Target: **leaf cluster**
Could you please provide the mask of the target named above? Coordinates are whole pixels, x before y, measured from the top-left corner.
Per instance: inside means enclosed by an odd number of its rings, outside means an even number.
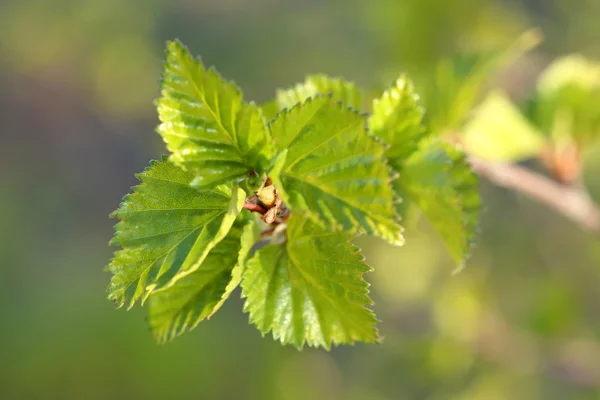
[[[600,133],[600,63],[592,61],[578,54],[572,54],[555,60],[540,74],[534,91],[525,99],[518,104],[512,101],[506,92],[499,90],[492,91],[476,109],[473,116],[464,128],[463,143],[470,153],[483,159],[506,162],[519,161],[530,158],[538,158],[543,162],[553,176],[563,183],[571,183],[578,180],[585,150],[599,141]]]
[[[360,233],[374,235],[396,246],[404,243],[401,219],[409,203],[417,205],[439,233],[459,266],[463,265],[470,252],[480,207],[476,179],[460,149],[435,136],[424,122],[425,111],[408,77],[402,76],[372,104],[368,114],[363,112],[362,94],[354,83],[321,75],[311,76],[293,88],[277,91],[275,100],[262,106],[244,100],[241,90],[191,54],[179,41],[168,42],[160,98],[156,101],[160,122],[158,129],[170,154],[137,175],[140,182],[111,216],[119,219],[112,244],[121,246],[107,268],[112,274],[108,297],[118,305],[130,308],[138,301],[149,304],[149,321],[155,338],[162,343],[196,327],[200,321],[210,318],[239,285],[245,302],[244,310],[263,335],[270,331],[275,339],[298,348],[379,341],[364,273],[371,270],[351,240]]]

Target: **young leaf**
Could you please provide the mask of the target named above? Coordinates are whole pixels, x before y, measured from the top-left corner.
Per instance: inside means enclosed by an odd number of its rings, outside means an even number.
[[[238,285],[241,279],[241,269],[245,263],[250,249],[256,238],[253,233],[258,229],[256,223],[246,218],[240,218],[241,214],[226,237],[212,249],[197,270],[181,279],[170,287],[156,291],[150,295],[149,300],[150,309],[149,314],[149,321],[155,338],[160,342],[165,342],[193,329],[204,319],[210,318],[220,307]]]
[[[393,182],[394,188],[408,200],[415,203],[421,210],[444,241],[455,262],[462,268],[470,253],[478,223],[481,203],[478,191],[478,179],[467,162],[463,153],[455,147],[440,140],[425,140],[421,146],[404,164],[399,179]]]
[[[462,266],[470,251],[473,235],[478,222],[479,200],[477,189],[477,177],[472,173],[461,152],[439,140],[425,138],[426,133],[422,123],[424,113],[412,84],[406,77],[402,76],[397,81],[395,85],[384,93],[381,98],[374,101],[373,112],[369,119],[370,130],[389,145],[385,154],[394,170],[399,173],[399,179],[392,181],[394,191],[404,200],[396,205],[399,214],[405,214],[410,203],[416,204],[430,221],[445,242],[451,254],[457,263]]]
[[[600,137],[600,109],[598,105],[600,101],[600,63],[591,61],[580,55],[569,55],[556,60],[543,72],[538,81],[537,92],[532,102],[534,115],[530,115],[543,132],[548,133],[552,138],[555,145],[562,145],[575,142],[581,150]]]
[[[475,242],[474,238],[479,228],[480,216],[482,209],[482,200],[479,192],[480,186],[479,176],[473,170],[467,159],[467,154],[459,147],[444,143],[443,145],[447,156],[451,159],[450,176],[453,185],[459,196],[463,212],[463,218],[465,222],[466,238],[466,244],[463,261],[468,257],[470,248],[472,248]]]
[[[464,55],[440,62],[435,71],[435,78],[428,80],[429,84],[426,90],[427,95],[425,104],[428,111],[427,116],[432,132],[453,131],[460,128],[468,116],[470,111],[480,95],[485,84],[496,71],[504,66],[513,62],[525,53],[538,45],[542,38],[541,33],[537,30],[533,29],[523,33],[515,42],[508,46],[495,49],[485,53]]]
[[[383,153],[383,146],[366,132],[363,117],[339,103],[333,103],[330,96],[317,96],[291,109],[282,111],[271,124],[272,137],[279,151],[286,149],[285,161],[280,157],[280,170],[271,171],[271,176],[287,205],[295,211],[305,214],[324,227],[335,230],[344,230],[351,233],[359,230],[379,236],[393,244],[403,243],[402,231],[394,211],[394,195],[390,183],[390,177]]]
[[[120,307],[127,303],[130,309],[140,297],[144,301],[155,288],[162,287],[172,278],[177,279],[194,271],[202,262],[212,248],[225,237],[244,203],[245,193],[240,189],[222,185],[210,191],[201,192],[189,186],[192,175],[167,161],[155,162],[137,177],[142,183],[133,189],[133,193],[126,196],[118,209],[111,216],[122,220],[115,226],[116,232],[110,244],[123,246],[122,250],[116,252],[107,269],[114,274],[108,289],[110,298]]]
[[[471,120],[464,126],[462,142],[470,154],[487,160],[506,161],[517,161],[537,155],[544,145],[546,140],[543,134],[531,124],[527,120],[520,111],[503,92],[491,92],[476,110]]]
[[[277,101],[276,100],[272,100],[263,104],[262,103],[261,108],[265,117],[268,121],[272,120],[276,116],[280,109]]]
[[[310,346],[330,348],[331,344],[350,344],[356,341],[378,342],[378,334],[374,325],[377,321],[374,314],[366,307],[372,303],[368,296],[368,285],[362,278],[363,273],[370,271],[356,247],[351,244],[351,237],[342,233],[332,233],[324,230],[299,214],[293,214],[287,225],[287,242],[283,245],[269,245],[259,250],[248,263],[241,285],[246,302],[243,310],[250,313],[250,321],[256,325],[263,334],[272,331],[274,338],[285,344],[291,344],[301,349],[305,343]]]
[[[212,188],[219,184],[227,183],[247,177],[249,172],[253,170],[262,173],[267,167],[272,156],[270,140],[261,110],[253,104],[247,105],[243,103],[241,91],[232,83],[224,80],[214,69],[206,70],[199,59],[195,59],[179,41],[172,41],[167,44],[167,55],[162,82],[161,98],[156,101],[161,123],[158,128],[172,154],[170,160],[196,175],[192,185],[201,189]]]
[[[313,75],[307,77],[305,81],[296,85],[292,88],[283,90],[278,90],[276,96],[277,102],[280,108],[291,108],[295,105],[303,102],[307,99],[319,94],[326,95],[331,94],[334,101],[341,101],[348,106],[358,109],[361,107],[362,95],[360,91],[354,83],[338,78],[329,77],[325,75]]]
[[[425,136],[426,132],[422,124],[425,109],[420,105],[418,96],[415,92],[413,84],[406,76],[402,75],[391,88],[385,91],[379,99],[375,99],[373,103],[373,112],[369,118],[368,123],[371,132],[388,144],[386,156],[393,167],[398,171],[404,160],[417,150],[419,141]]]
[[[237,262],[231,273],[231,278],[219,302],[208,316],[209,319],[221,306],[230,295],[238,286],[241,282],[242,278],[248,259],[252,256],[251,252],[254,245],[260,238],[260,229],[253,217],[245,218],[243,229],[240,240],[241,244],[237,256]]]
[[[387,144],[385,155],[391,167],[397,173],[401,171],[405,162],[418,148],[420,142],[427,134],[422,122],[424,114],[424,110],[419,101],[419,97],[415,92],[413,84],[405,75],[401,75],[396,81],[394,85],[383,93],[381,97],[373,100],[373,111],[368,120],[368,125],[371,133],[382,140]],[[406,219],[410,204],[406,193],[402,192],[400,187],[395,182],[393,185],[396,195],[401,198],[402,202],[396,202],[396,212]]]

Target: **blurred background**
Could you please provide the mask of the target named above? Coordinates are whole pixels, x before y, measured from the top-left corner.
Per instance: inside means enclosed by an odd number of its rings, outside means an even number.
[[[336,348],[330,352],[283,347],[248,324],[239,296],[234,296],[214,318],[170,344],[160,346],[154,343],[145,320],[145,309],[115,310],[104,294],[110,277],[103,269],[115,249],[107,247],[114,222],[107,217],[135,182],[134,176],[165,150],[154,129],[158,122],[152,100],[159,95],[158,83],[165,40],[178,37],[206,62],[242,87],[248,100],[267,101],[278,87],[287,87],[311,73],[325,73],[354,80],[373,97],[403,70],[425,85],[440,59],[464,52],[478,52],[509,43],[531,26],[540,27],[546,37],[542,45],[494,78],[493,83],[517,94],[534,85],[536,74],[555,57],[575,51],[600,60],[600,0],[383,0],[371,1],[195,0],[2,0],[0,12],[0,399],[149,399],[158,398],[247,399],[600,399],[600,241],[553,211],[515,193],[483,184],[485,206],[478,246],[466,269],[457,275],[442,243],[425,221],[417,221],[407,234],[407,246],[395,250],[379,240],[362,238],[359,243],[375,271],[369,274],[383,344]],[[587,176],[600,176],[600,162],[588,167]]]

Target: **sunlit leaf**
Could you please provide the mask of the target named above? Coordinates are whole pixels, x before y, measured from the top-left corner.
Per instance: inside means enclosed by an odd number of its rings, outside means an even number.
[[[320,94],[325,95],[332,95],[333,101],[342,101],[343,103],[356,109],[360,109],[361,103],[362,95],[356,84],[339,78],[335,78],[324,75],[313,75],[307,77],[305,81],[296,85],[290,89],[280,90],[277,91],[277,101],[279,108],[290,108],[299,103],[303,102],[310,97]]]
[[[480,95],[485,84],[498,69],[513,62],[522,55],[536,46],[541,40],[541,33],[536,30],[530,30],[521,35],[514,43],[507,47],[503,47],[480,53],[459,55],[453,58],[442,60],[437,66],[434,79],[429,80],[426,90],[427,95],[425,104],[428,111],[427,118],[433,132],[452,132],[461,127]]]
[[[537,124],[542,131],[551,136],[554,142],[559,145],[574,142],[582,149],[600,136],[600,84],[600,63],[589,60],[580,55],[575,54],[561,58],[552,63],[542,74],[538,81],[537,93],[529,105],[528,112],[529,117]]]
[[[361,231],[379,236],[393,244],[403,243],[402,232],[394,212],[394,195],[390,183],[390,177],[384,156],[384,147],[366,133],[364,117],[339,103],[333,103],[330,96],[318,96],[279,114],[271,124],[271,133],[278,149],[287,151],[285,158],[271,174],[274,181],[287,205],[295,212],[303,213],[322,226],[330,229],[351,232]]]
[[[270,101],[265,103],[261,105],[261,108],[266,119],[269,121],[273,119],[279,111],[280,109],[276,100],[272,100]]]
[[[398,214],[405,215],[409,209],[409,204],[416,204],[430,221],[444,241],[455,261],[462,267],[470,251],[473,236],[478,222],[479,200],[476,177],[460,152],[440,139],[426,138],[426,131],[422,123],[423,109],[411,83],[406,77],[402,75],[393,87],[384,92],[382,96],[374,101],[373,112],[369,119],[369,126],[372,132],[388,144],[385,154],[390,164],[400,177],[392,182],[394,190],[403,201],[397,204]]]
[[[536,156],[547,141],[543,134],[534,127],[523,115],[520,111],[503,92],[497,91],[490,94],[475,111],[473,118],[467,123],[463,129],[464,134],[462,138],[462,142],[469,153],[483,159],[501,161],[514,161]]]
[[[243,103],[241,91],[232,83],[224,80],[213,68],[206,70],[200,60],[194,58],[180,42],[172,41],[167,43],[167,55],[162,82],[161,98],[156,101],[161,122],[158,128],[172,154],[171,160],[194,174],[193,186],[203,189],[212,188],[219,184],[226,183],[247,177],[250,171],[264,172],[268,165],[272,156],[270,140],[261,109],[253,104],[247,105]]]
[[[179,280],[172,286],[152,293],[149,299],[149,322],[155,337],[159,342],[164,342],[195,328],[203,319],[208,318],[215,313],[238,285],[241,279],[241,273],[251,246],[255,240],[256,223],[247,218],[238,218],[226,237],[210,251],[200,266],[192,273]]]
[[[402,75],[392,87],[384,92],[380,98],[373,100],[373,111],[368,121],[370,131],[389,145],[386,151],[386,155],[392,166],[399,170],[404,160],[417,150],[419,141],[424,137],[426,132],[422,122],[424,110],[419,101],[418,95],[415,93],[413,85],[407,77]]]
[[[352,343],[356,341],[369,342],[378,342],[378,333],[374,326],[377,321],[373,313],[366,307],[372,303],[368,296],[368,285],[361,276],[370,269],[364,262],[357,248],[351,244],[351,237],[343,233],[333,233],[324,230],[299,214],[294,214],[289,220],[287,228],[287,242],[283,245],[270,245],[258,251],[248,263],[241,285],[246,301],[244,310],[250,314],[250,320],[264,334],[271,331],[275,339],[300,348],[305,344],[330,348],[331,344]]]
[[[542,94],[546,94],[554,92],[565,86],[573,84],[582,87],[591,89],[600,87],[600,63],[594,62],[579,54],[572,54],[557,59],[549,65],[539,77],[537,87],[538,91]]]
[[[251,218],[247,218],[244,222],[243,230],[240,239],[240,247],[237,256],[237,262],[235,266],[231,271],[231,278],[223,294],[221,299],[214,308],[208,317],[212,316],[239,285],[242,279],[243,273],[245,269],[247,260],[251,257],[253,246],[257,243],[260,238],[260,230],[258,224]]]
[[[148,169],[136,176],[142,182],[133,188],[133,192],[125,197],[119,208],[111,215],[121,220],[115,227],[116,233],[110,244],[120,245],[124,248],[116,252],[107,269],[113,274],[108,290],[109,296],[119,307],[126,304],[130,307],[140,298],[144,301],[153,290],[193,272],[202,262],[212,248],[225,237],[242,207],[246,194],[238,187],[220,186],[213,190],[200,192],[189,185],[192,175],[169,162],[152,162]]]
[[[451,145],[435,139],[424,141],[419,149],[405,162],[399,179],[394,182],[394,188],[406,198],[418,206],[444,241],[450,253],[457,264],[462,267],[469,255],[473,244],[473,239],[478,226],[481,202],[478,190],[479,186],[478,179],[467,162],[464,153]]]

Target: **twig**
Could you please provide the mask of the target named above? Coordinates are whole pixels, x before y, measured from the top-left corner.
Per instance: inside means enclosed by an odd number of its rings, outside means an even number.
[[[600,233],[600,208],[589,196],[585,188],[562,184],[517,165],[511,164],[491,163],[472,157],[468,159],[475,171],[496,185],[517,190],[551,207],[577,223],[583,228],[593,232]]]
[[[263,215],[267,212],[267,209],[266,209],[260,205],[253,203],[247,200],[246,200],[244,204],[243,208],[253,212],[257,212]]]

